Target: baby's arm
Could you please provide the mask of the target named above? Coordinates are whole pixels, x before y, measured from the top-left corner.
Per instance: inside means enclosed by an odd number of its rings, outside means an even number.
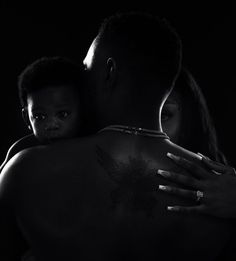
[[[37,140],[33,134],[31,134],[26,136],[16,141],[9,149],[7,153],[6,157],[4,161],[1,165],[0,168],[0,172],[1,172],[3,168],[10,159],[15,155],[22,150],[23,150],[30,147],[40,145],[39,141]]]

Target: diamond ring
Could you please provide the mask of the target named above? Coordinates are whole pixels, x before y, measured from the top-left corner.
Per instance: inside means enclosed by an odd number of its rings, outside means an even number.
[[[196,197],[197,197],[196,201],[198,202],[204,197],[204,193],[201,191],[197,190],[196,193]]]

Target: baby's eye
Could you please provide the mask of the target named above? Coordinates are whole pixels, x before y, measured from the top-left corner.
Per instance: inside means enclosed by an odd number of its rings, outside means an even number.
[[[36,120],[40,121],[45,119],[46,117],[46,115],[41,113],[35,113],[34,115],[33,113],[33,118]]]
[[[161,119],[164,123],[164,121],[168,121],[172,116],[171,113],[167,112],[162,112],[161,117]]]
[[[63,119],[68,117],[70,114],[68,111],[60,111],[58,114],[59,118]]]

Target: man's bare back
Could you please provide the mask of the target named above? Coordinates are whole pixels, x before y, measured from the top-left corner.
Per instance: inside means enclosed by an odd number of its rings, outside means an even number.
[[[195,157],[197,161],[197,156],[184,150],[164,139],[135,136],[111,132],[107,132],[85,138],[62,142],[54,145],[34,148],[21,152],[9,162],[4,171],[3,176],[5,188],[8,192],[5,201],[11,199],[20,232],[28,243],[36,260],[147,260],[151,258],[171,260],[198,260],[212,260],[216,257],[227,242],[229,232],[227,224],[216,219],[203,216],[195,217],[169,214],[166,210],[166,205],[175,204],[185,201],[163,193],[157,190],[159,184],[167,183],[156,174],[158,169],[178,169],[166,156],[167,152],[177,153],[186,157]],[[4,236],[11,244],[11,236],[9,232]]]

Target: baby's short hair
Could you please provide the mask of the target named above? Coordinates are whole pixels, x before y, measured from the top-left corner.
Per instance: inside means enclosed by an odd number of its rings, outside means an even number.
[[[79,66],[75,63],[69,59],[64,57],[57,56],[55,57],[43,57],[39,59],[28,65],[21,73],[18,78],[18,88],[21,105],[23,108],[27,106],[27,96],[28,94],[41,89],[47,86],[67,85],[71,85],[75,86],[79,89],[82,82],[82,75]]]

